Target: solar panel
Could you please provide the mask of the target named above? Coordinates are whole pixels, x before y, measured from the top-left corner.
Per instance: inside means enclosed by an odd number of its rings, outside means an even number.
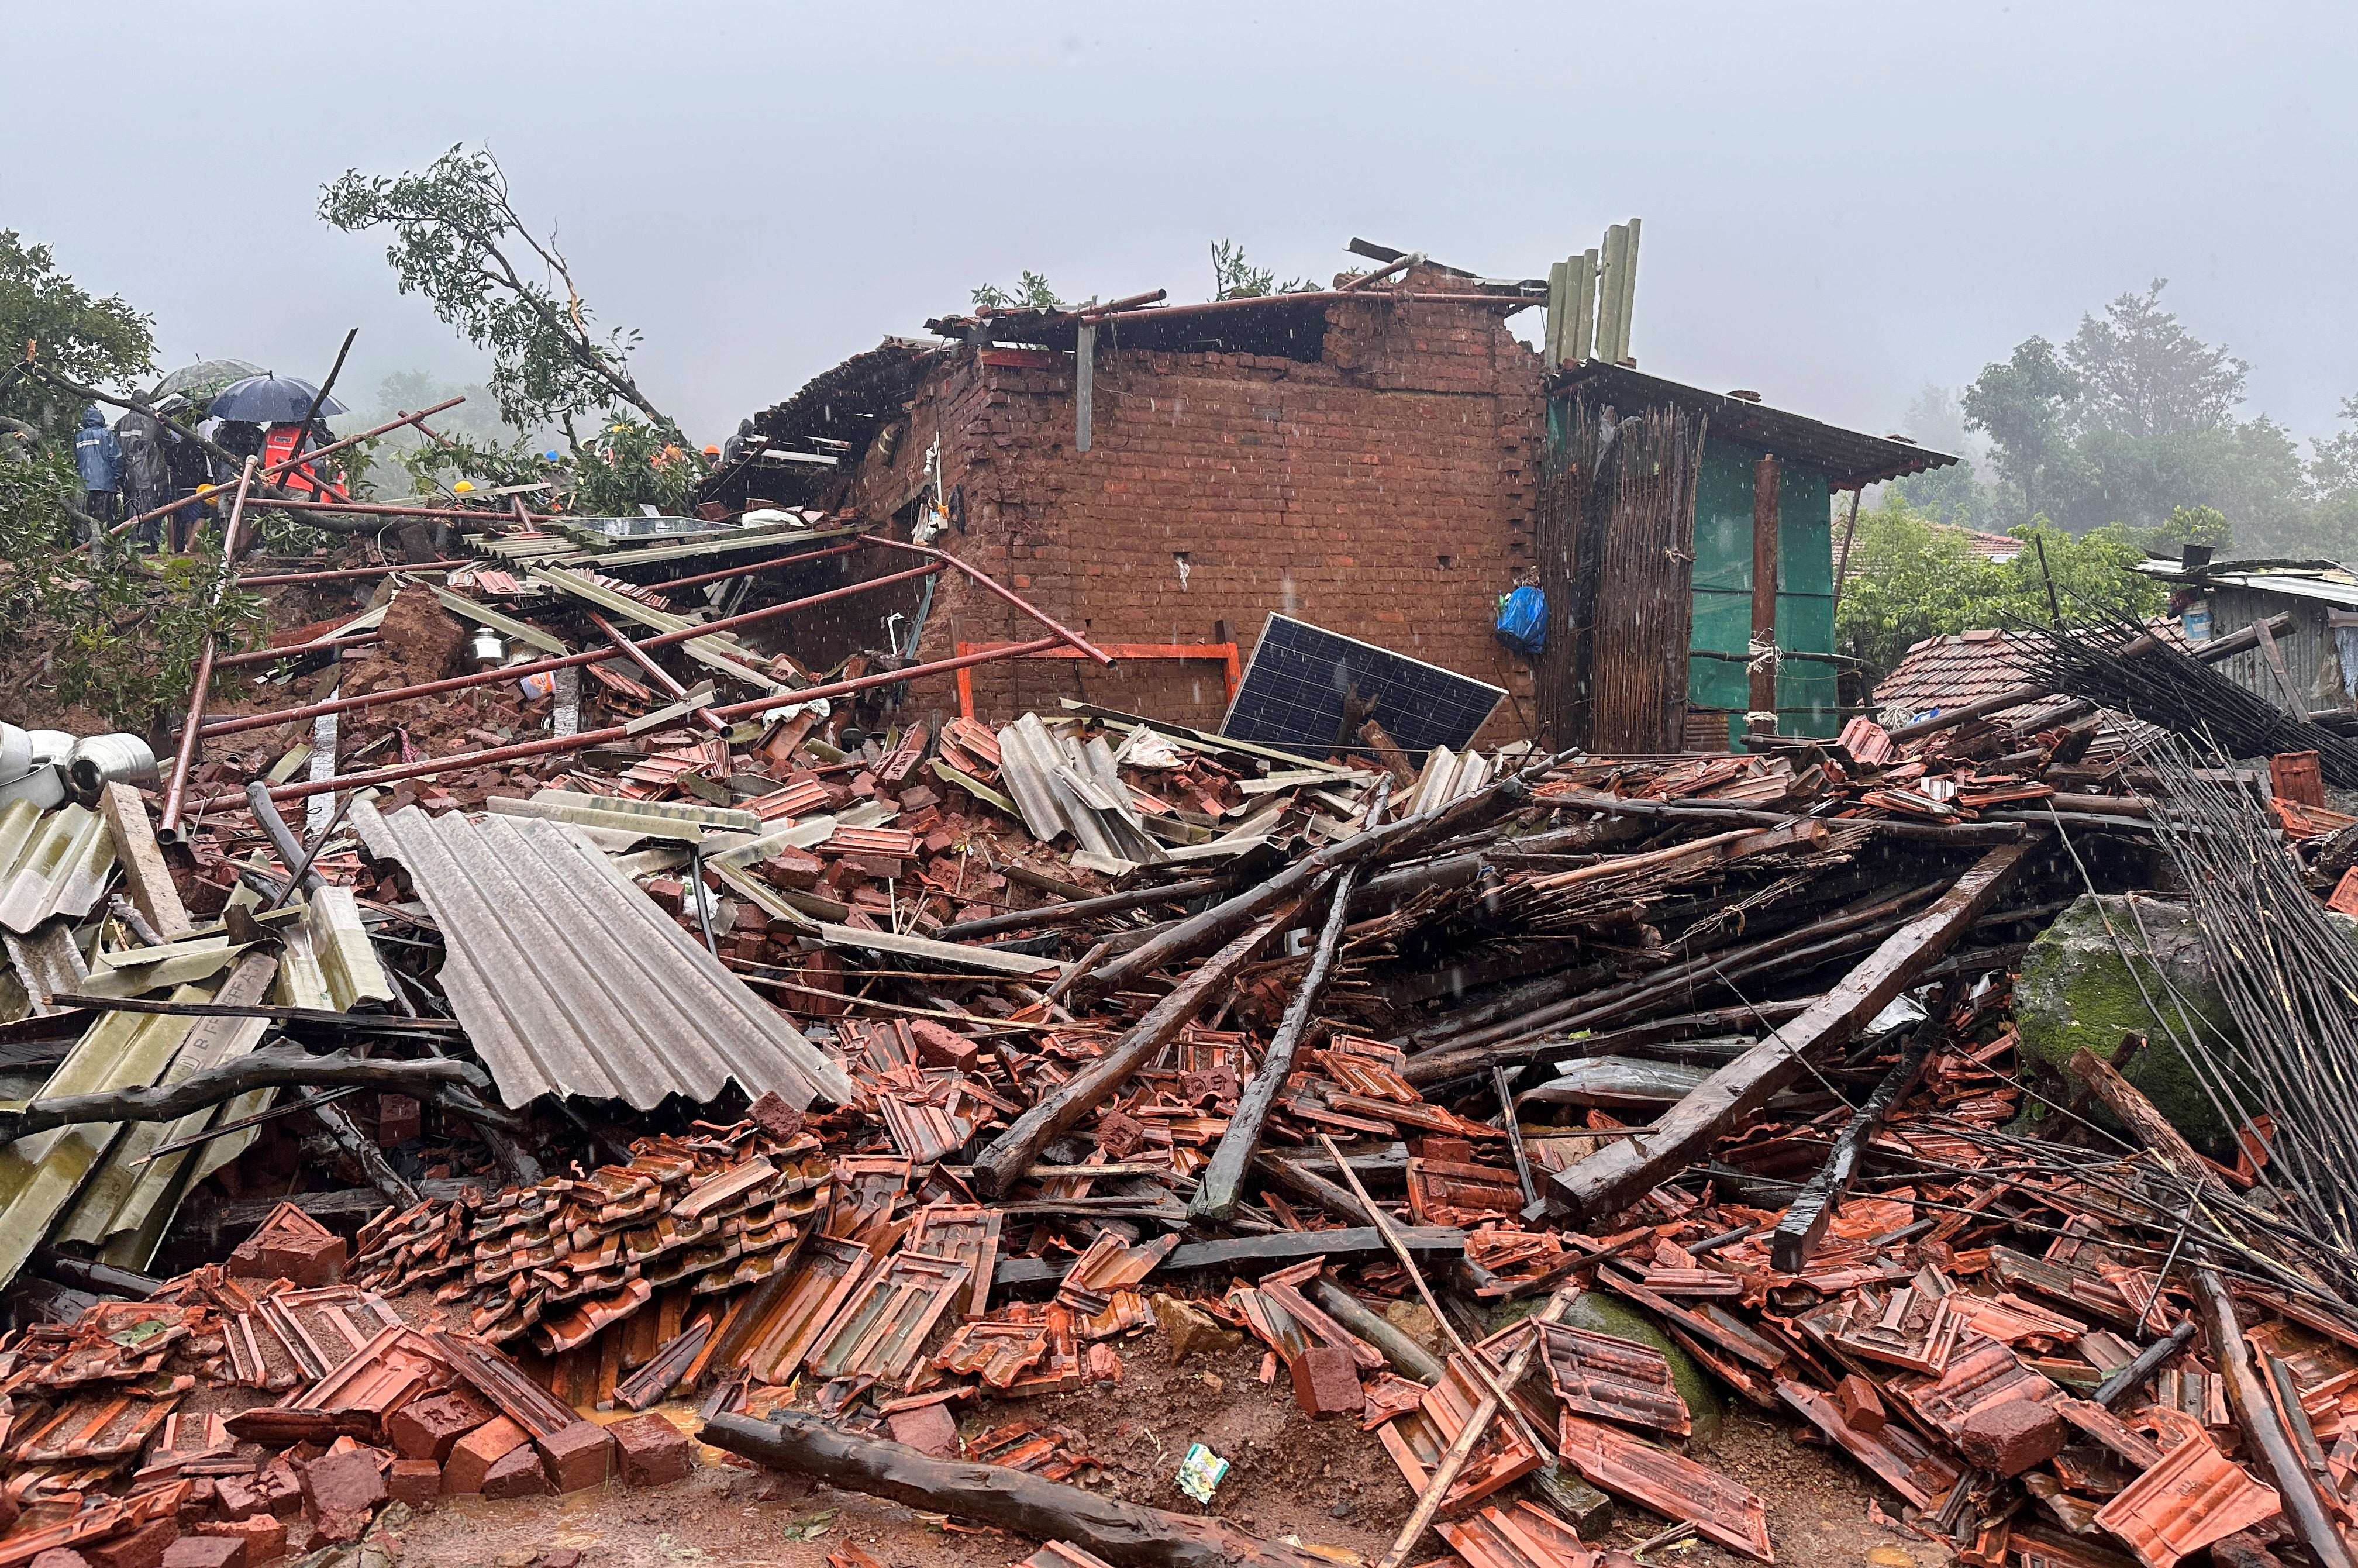
[[[1356,737],[1339,743],[1347,694],[1356,691],[1359,703],[1374,702],[1368,713],[1412,755],[1441,745],[1462,750],[1506,695],[1504,689],[1280,614],[1270,615],[1219,732],[1230,739],[1325,755],[1343,742],[1357,748]]]

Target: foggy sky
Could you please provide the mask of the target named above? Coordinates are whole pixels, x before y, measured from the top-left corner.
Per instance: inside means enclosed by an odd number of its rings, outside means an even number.
[[[316,379],[347,326],[362,329],[342,384],[363,408],[389,371],[480,376],[482,362],[392,280],[380,240],[332,232],[314,216],[319,186],[342,172],[418,169],[452,143],[488,144],[506,168],[521,210],[557,237],[601,322],[641,328],[640,384],[703,441],[835,362],[1032,266],[1071,299],[1167,287],[1176,301],[1209,296],[1208,241],[1228,236],[1282,276],[1332,276],[1356,233],[1493,276],[1532,276],[1631,214],[1645,219],[1632,348],[1644,369],[1882,432],[1928,382],[1956,388],[2029,333],[2067,338],[2082,314],[2159,276],[2188,327],[2251,361],[2250,402],[2304,438],[2330,433],[2358,381],[2358,210],[2351,201],[2358,25],[2347,5],[1336,5],[502,4],[305,6],[110,3],[0,8],[9,149],[0,163],[0,225],[51,245],[80,283],[155,314],[163,364],[228,354]]]

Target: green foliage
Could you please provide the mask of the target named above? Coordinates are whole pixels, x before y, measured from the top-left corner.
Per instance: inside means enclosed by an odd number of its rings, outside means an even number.
[[[57,269],[49,245],[27,245],[16,231],[0,230],[0,343],[7,363],[20,360],[27,339],[36,341],[39,362],[85,384],[117,385],[152,370],[152,321],[118,297],[94,297]],[[27,377],[0,378],[0,414],[38,426],[47,436],[69,437],[81,417],[83,406]]]
[[[2037,513],[2043,474],[2061,445],[2069,408],[2080,387],[2076,377],[2060,362],[2050,343],[2036,335],[2017,346],[2007,362],[1987,365],[1961,399],[1970,428],[1988,434],[1994,444],[1995,467],[2018,496],[2021,515]]]
[[[262,620],[262,600],[227,587],[228,569],[211,538],[196,555],[163,560],[158,570],[145,570],[118,547],[99,559],[74,554],[67,503],[81,489],[70,452],[61,443],[45,443],[23,454],[0,457],[0,641],[17,661],[14,688],[27,691],[42,671],[59,703],[87,707],[121,728],[143,731],[168,706],[182,701],[205,634],[215,633],[224,653],[242,646]]]
[[[411,479],[410,494],[427,494],[464,481],[480,490],[541,482],[551,478],[550,466],[542,450],[522,437],[506,442],[479,441],[454,436],[444,442],[411,447],[400,453],[397,462]]]
[[[1265,297],[1272,294],[1314,291],[1317,285],[1306,278],[1295,278],[1278,286],[1272,269],[1254,267],[1248,261],[1242,246],[1223,239],[1212,243],[1210,249],[1216,285],[1214,299]]]
[[[688,494],[703,475],[702,457],[666,438],[665,433],[633,420],[614,419],[575,455],[569,465],[572,481],[571,509],[586,516],[624,516],[636,514],[641,504],[652,504],[667,516],[686,514]]]
[[[1990,495],[1980,471],[1987,453],[1968,431],[1964,412],[1953,393],[1936,385],[1927,385],[1911,403],[1902,430],[1919,444],[1961,459],[1960,462],[1893,482],[1911,504],[1939,521],[1963,527],[1979,527],[1991,514]]]
[[[2166,521],[2147,542],[2155,554],[2170,555],[2185,545],[2208,546],[2223,554],[2233,548],[2233,528],[2227,517],[2215,508],[2205,506],[2181,506],[2174,508]]]
[[[976,308],[1001,310],[1024,308],[1046,311],[1065,308],[1065,302],[1055,293],[1044,275],[1026,269],[1021,273],[1018,284],[1011,290],[987,284],[971,291],[971,301]]]
[[[634,330],[593,333],[589,310],[554,243],[536,240],[514,209],[503,172],[488,150],[469,151],[461,145],[452,146],[422,173],[377,178],[350,171],[324,189],[319,211],[324,222],[351,233],[388,226],[395,236],[385,254],[403,292],[423,294],[441,319],[494,359],[490,386],[506,423],[524,430],[628,405],[665,427],[676,427],[642,395],[628,372],[628,356],[639,341]],[[545,271],[564,294],[527,276]]]
[[[2075,539],[2042,517],[2009,531],[2026,548],[2007,562],[1992,561],[1974,550],[1961,529],[1940,524],[1887,487],[1878,508],[1861,513],[1838,611],[1837,649],[1861,659],[1878,674],[1889,671],[1914,643],[1936,635],[2052,621],[2045,575],[2050,572],[2068,622],[2108,617],[2141,618],[2160,612],[2168,598],[2162,585],[2127,569],[2147,557],[2146,535],[2115,524]],[[2045,573],[2038,547],[2044,544]]]
[[[2167,280],[2154,279],[2144,296],[2124,293],[2107,306],[2104,319],[2086,315],[2062,354],[2077,383],[2076,421],[2082,429],[2107,429],[2142,439],[2218,429],[2231,423],[2230,414],[2242,400],[2247,363],[2189,333],[2158,301]]]

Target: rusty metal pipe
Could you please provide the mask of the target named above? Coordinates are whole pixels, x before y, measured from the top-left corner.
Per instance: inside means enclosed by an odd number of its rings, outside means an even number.
[[[203,730],[206,738],[245,731],[357,708],[463,690],[559,669],[611,661],[624,656],[616,649],[600,648],[348,697],[331,698],[297,708],[222,719]],[[639,640],[641,649],[660,647],[735,629],[945,569],[937,564],[857,582],[801,599]]]
[[[861,535],[861,540],[885,547],[921,555],[948,565],[1052,632],[1057,639],[1105,668],[1116,663],[1113,657],[1066,628],[979,569],[947,553],[926,546],[871,535]]]
[[[845,544],[800,554],[771,557],[747,565],[725,568],[689,577],[650,581],[645,586],[658,589],[698,586],[842,555],[865,547],[865,541],[856,539]],[[633,563],[619,560],[611,564],[609,570],[617,570]]]
[[[479,508],[440,507],[374,503],[317,503],[307,501],[282,501],[273,499],[263,502],[265,505],[332,514],[412,517],[500,524],[513,520],[509,513]]]
[[[217,647],[215,635],[208,631],[202,643],[181,738],[166,789],[158,831],[159,838],[170,839],[176,835],[183,804],[187,780],[200,742],[203,716],[214,668]],[[246,499],[258,460],[249,455],[243,465],[224,537],[224,563],[233,562]]]
[[[660,688],[676,699],[684,698],[688,695],[687,689],[634,643],[612,626],[599,613],[593,611],[587,613],[594,627],[643,670]],[[694,718],[716,733],[726,733],[730,728],[730,723],[717,717],[709,706],[694,709]]]
[[[239,588],[281,586],[366,579],[409,571],[420,572],[465,567],[473,563],[468,558],[444,558],[422,563],[395,564],[362,568],[320,569],[317,571],[272,574],[238,578]]]
[[[592,731],[406,763],[361,773],[277,786],[270,792],[272,800],[285,801],[338,790],[368,787],[420,776],[579,751],[626,739],[629,727],[617,725]],[[1047,637],[1019,644],[824,685],[785,694],[769,696],[713,709],[717,716],[731,721],[784,708],[1044,651],[1061,645],[1062,639]],[[209,812],[243,806],[243,795],[222,795],[201,802],[197,810]]]
[[[381,632],[371,630],[347,637],[320,639],[305,643],[262,649],[220,658],[215,661],[215,670],[272,663],[279,660],[372,643],[381,640]]]

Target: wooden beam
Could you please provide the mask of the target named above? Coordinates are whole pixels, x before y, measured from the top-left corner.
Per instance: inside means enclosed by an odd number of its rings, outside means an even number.
[[[2134,1137],[2184,1180],[2215,1193],[2223,1193],[2228,1189],[2211,1166],[2151,1102],[2115,1068],[2083,1048],[2075,1052],[2069,1062],[2070,1070],[2131,1132]]]
[[[770,1465],[928,1512],[956,1515],[1036,1541],[1068,1541],[1118,1568],[1332,1568],[1324,1560],[1279,1543],[1260,1541],[1215,1518],[1188,1516],[1138,1505],[1004,1466],[935,1459],[907,1445],[854,1436],[813,1415],[779,1410],[764,1421],[736,1414],[715,1414],[698,1433],[700,1441]]]
[[[1228,943],[1156,1004],[1129,1033],[1015,1119],[975,1159],[973,1183],[987,1198],[1001,1195],[1033,1163],[1044,1146],[1111,1096],[1124,1080],[1151,1059],[1217,996],[1223,995],[1260,946],[1293,918],[1299,906],[1299,899],[1271,913]]]
[[[1777,734],[1776,665],[1779,513],[1779,499],[1780,467],[1775,456],[1763,456],[1755,466],[1753,502],[1751,613],[1747,735]]]
[[[1841,981],[1798,1017],[1707,1079],[1650,1126],[1550,1177],[1545,1194],[1550,1207],[1585,1225],[1617,1212],[1707,1152],[1711,1141],[1736,1119],[1757,1109],[1801,1074],[1808,1052],[1849,1039],[1953,945],[2001,895],[2032,847],[2026,843],[2001,846],[1985,854],[1942,898],[1886,939]]]
[[[2234,1415],[2251,1452],[2261,1459],[2278,1493],[2286,1519],[2320,1568],[2353,1568],[2342,1538],[2280,1420],[2268,1391],[2254,1369],[2228,1290],[2216,1273],[2207,1266],[2194,1269],[2195,1302]]]
[[[155,932],[167,943],[178,941],[194,929],[161,853],[141,794],[128,783],[110,782],[102,789],[98,804],[133,903]]]

